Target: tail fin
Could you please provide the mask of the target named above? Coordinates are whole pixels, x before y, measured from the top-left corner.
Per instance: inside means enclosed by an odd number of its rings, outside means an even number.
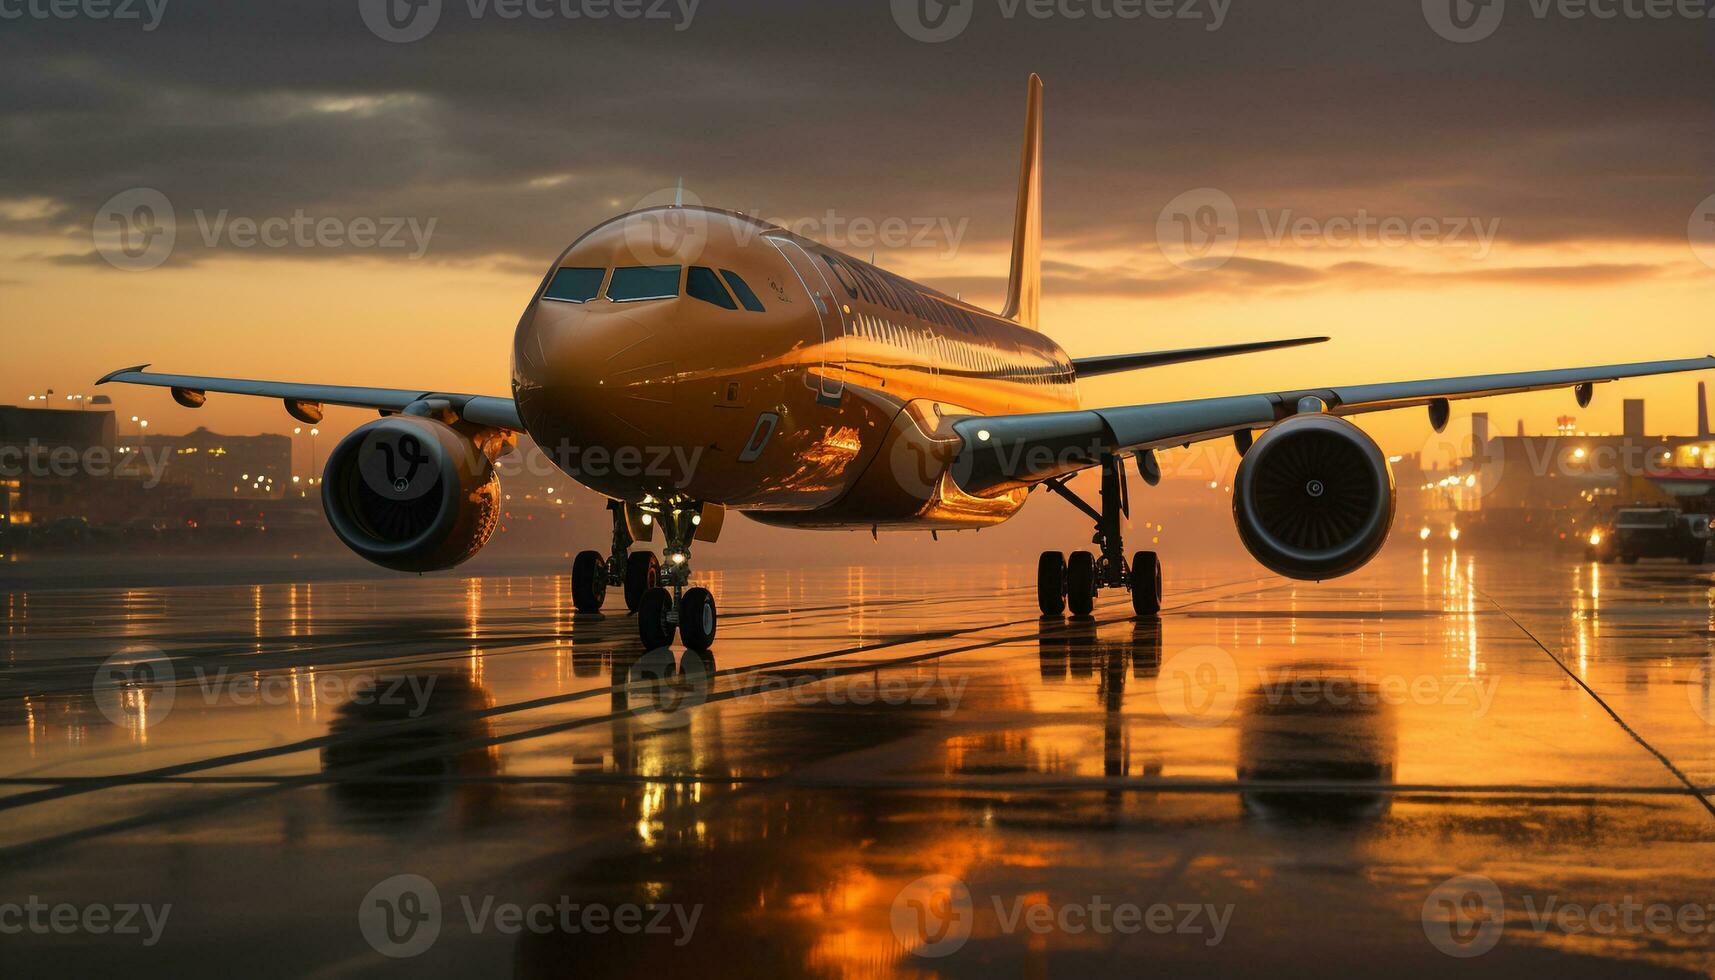
[[[1034,72],[1028,82],[1027,114],[1011,260],[1011,273],[1007,302],[1002,315],[1032,329],[1038,329],[1041,285],[1041,175],[1043,82]]]

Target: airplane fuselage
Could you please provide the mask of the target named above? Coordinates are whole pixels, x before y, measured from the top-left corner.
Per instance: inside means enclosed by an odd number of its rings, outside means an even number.
[[[527,432],[568,475],[605,496],[628,501],[681,499],[724,505],[766,522],[809,527],[888,526],[970,527],[997,523],[1017,513],[1024,491],[979,499],[960,492],[945,473],[958,440],[948,426],[959,417],[1061,411],[1079,407],[1071,361],[1057,343],[1038,332],[756,219],[715,209],[671,207],[620,215],[583,235],[556,261],[519,324],[514,345],[514,395]]]

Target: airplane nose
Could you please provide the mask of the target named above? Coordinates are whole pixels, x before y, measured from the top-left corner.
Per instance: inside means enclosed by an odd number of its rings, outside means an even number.
[[[644,310],[606,304],[571,304],[539,301],[521,325],[515,347],[515,372],[520,412],[538,444],[605,445],[659,437],[674,404],[676,372],[667,331]]]

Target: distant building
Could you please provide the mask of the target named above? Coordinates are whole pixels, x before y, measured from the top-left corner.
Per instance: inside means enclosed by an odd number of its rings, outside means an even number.
[[[291,485],[292,467],[292,445],[290,437],[282,435],[229,436],[211,432],[201,427],[190,433],[178,436],[149,435],[143,441],[143,448],[164,462],[163,483],[188,486],[194,499],[279,499],[285,496]]]
[[[34,445],[40,447],[67,447],[80,453],[96,447],[111,452],[116,444],[116,423],[113,411],[73,411],[31,408],[0,404],[0,447],[26,449]]]

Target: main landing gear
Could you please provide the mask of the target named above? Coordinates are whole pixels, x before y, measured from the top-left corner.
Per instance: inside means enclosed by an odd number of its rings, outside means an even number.
[[[1090,616],[1098,590],[1124,588],[1130,590],[1134,612],[1139,616],[1154,616],[1160,613],[1162,596],[1162,570],[1158,555],[1152,551],[1136,551],[1129,564],[1125,561],[1121,519],[1130,513],[1126,479],[1122,461],[1112,454],[1104,454],[1101,461],[1101,510],[1094,509],[1066,486],[1068,477],[1047,481],[1046,489],[1061,496],[1096,521],[1092,542],[1098,546],[1099,554],[1081,550],[1067,555],[1057,552],[1044,552],[1039,559],[1037,578],[1039,607],[1044,616],[1059,617],[1069,608],[1074,617]]]
[[[688,588],[690,572],[690,547],[700,520],[700,507],[663,507],[662,513],[643,515],[644,522],[655,521],[666,534],[665,564],[649,552],[630,552],[634,538],[627,523],[623,502],[608,502],[613,518],[612,554],[606,558],[594,550],[579,553],[573,562],[572,578],[574,607],[583,612],[600,612],[610,585],[622,586],[628,612],[637,613],[640,639],[649,650],[669,646],[677,633],[689,650],[706,651],[713,644],[719,615],[712,595],[706,588]]]

